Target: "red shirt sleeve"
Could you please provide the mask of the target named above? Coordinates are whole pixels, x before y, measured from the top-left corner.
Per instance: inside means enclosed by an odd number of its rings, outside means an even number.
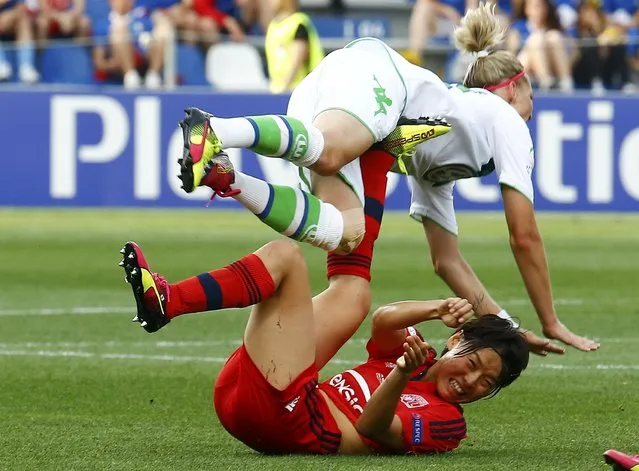
[[[432,404],[418,411],[403,410],[397,412],[402,422],[403,438],[407,452],[414,454],[431,454],[448,452],[458,447],[462,439],[466,438],[466,423],[460,408],[452,404],[440,404],[436,405]]]

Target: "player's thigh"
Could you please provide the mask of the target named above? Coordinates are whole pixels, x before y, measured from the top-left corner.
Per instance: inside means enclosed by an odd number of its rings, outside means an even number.
[[[244,345],[250,357],[269,383],[279,390],[284,390],[301,373],[314,363],[315,355],[313,309],[306,265],[299,246],[289,241],[280,241],[286,245],[285,251],[276,254],[287,266],[286,274],[282,279],[276,292],[270,297],[252,308],[244,335]],[[262,250],[267,257],[272,243],[255,252],[260,258]]]

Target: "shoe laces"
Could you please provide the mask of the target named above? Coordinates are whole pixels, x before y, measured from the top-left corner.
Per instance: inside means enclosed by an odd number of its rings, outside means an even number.
[[[224,190],[213,190],[213,192],[211,196],[206,205],[206,207],[210,207],[209,206],[215,197],[215,196],[219,196],[223,198],[227,198],[230,197],[235,196],[241,193],[241,190],[237,189],[231,189],[230,187]]]
[[[170,288],[168,283],[165,277],[157,273],[153,272],[151,274],[154,281],[162,298],[162,301],[168,303],[170,298]]]

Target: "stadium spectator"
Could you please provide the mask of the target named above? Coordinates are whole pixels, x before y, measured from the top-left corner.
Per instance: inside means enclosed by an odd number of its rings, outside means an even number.
[[[508,39],[509,49],[513,52],[519,51],[518,57],[528,74],[537,81],[538,87],[542,90],[548,90],[556,85],[562,92],[572,92],[573,86],[569,55],[567,49],[568,45],[558,18],[556,9],[550,0],[524,0],[513,24]]]
[[[421,65],[423,61],[423,48],[434,36],[449,36],[453,33],[451,26],[457,26],[465,12],[471,8],[476,8],[479,4],[479,0],[413,0],[415,4],[412,10],[409,25],[409,49],[402,52],[405,58],[414,64]],[[505,27],[509,26],[513,11],[513,5],[511,0],[486,1],[495,5],[495,13],[500,19]],[[465,69],[465,58],[458,58],[456,68]],[[448,21],[448,28],[445,26]],[[444,23],[439,22],[443,19]]]
[[[238,42],[244,41],[245,37],[245,32],[237,19],[230,15],[225,13],[217,7],[217,0],[183,0],[199,16],[198,28],[201,34],[201,41],[205,48],[219,40],[219,35],[224,34],[229,36],[231,40]]]
[[[618,26],[627,31],[634,26],[639,26],[639,10],[637,0],[603,0],[602,6],[608,17],[610,24]]]
[[[95,42],[94,53],[94,61],[98,78],[103,80],[113,76],[122,77],[124,86],[129,89],[136,89],[142,86],[141,71],[146,70],[144,84],[147,88],[154,89],[160,88],[162,83],[160,73],[162,68],[164,55],[164,44],[170,34],[170,24],[166,21],[161,21],[154,27],[148,9],[143,6],[134,8],[134,0],[110,0],[111,8],[109,15],[98,22],[94,29]]]
[[[270,5],[268,1],[252,0],[217,0],[217,6],[222,12],[235,18],[246,33],[247,34],[255,33],[264,34],[272,17]]]
[[[444,19],[453,25],[458,25],[466,9],[473,0],[414,0],[414,5],[411,14],[409,24],[409,49],[403,52],[404,57],[414,64],[422,65],[423,59],[422,50],[432,37],[438,34],[442,34],[438,22],[439,19]],[[452,30],[443,32],[447,36],[452,32]]]
[[[271,2],[275,16],[268,26],[265,41],[265,49],[268,68],[271,84],[270,88],[273,93],[281,93],[291,91],[311,72],[324,57],[324,53],[319,36],[309,16],[297,10],[297,0],[272,0]]]
[[[582,2],[581,0],[555,0],[554,4],[556,8],[559,21],[564,31],[568,31],[574,28],[577,22],[578,10]]]
[[[41,47],[45,45],[48,38],[70,38],[75,37],[82,41],[87,41],[91,34],[91,22],[89,17],[85,13],[85,4],[86,0],[32,0],[27,2],[27,6],[31,15],[34,19],[36,34],[36,39]]]
[[[606,16],[597,0],[586,0],[579,7],[575,36],[578,41],[578,57],[573,69],[573,76],[575,84],[580,87],[591,87],[594,94],[600,94],[607,88],[624,88],[630,90],[629,68],[626,56],[626,36],[616,25],[608,25]]]
[[[4,39],[8,37],[15,38],[17,45],[18,77],[23,83],[34,83],[40,80],[39,74],[35,67],[35,55],[32,29],[30,20],[27,9],[22,0],[2,0],[0,3],[0,33]],[[5,52],[5,45],[0,40],[0,81],[8,80],[13,74],[13,69]]]

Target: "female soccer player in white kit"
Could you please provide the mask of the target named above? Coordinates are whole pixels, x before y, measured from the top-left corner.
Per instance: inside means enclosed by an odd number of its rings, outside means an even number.
[[[534,162],[533,144],[526,123],[532,114],[532,88],[518,60],[506,51],[492,51],[502,40],[503,30],[488,4],[468,11],[454,37],[460,50],[477,54],[476,60],[469,66],[463,86],[450,88],[431,72],[409,63],[379,40],[361,39],[330,55],[292,93],[287,115],[220,119],[192,108],[183,124],[185,143],[181,178],[187,192],[199,185],[209,186],[218,194],[233,196],[275,230],[291,237],[330,250],[340,249],[347,252],[357,246],[362,236],[358,218],[365,201],[358,156],[365,150],[364,145],[379,142],[398,158],[397,167],[408,172],[412,191],[411,215],[423,223],[436,272],[458,296],[474,301],[475,313],[509,315],[493,300],[459,251],[452,192],[455,180],[496,172],[501,186],[512,251],[546,336],[588,352],[600,348],[598,343],[571,333],[559,320],[555,311],[543,243],[534,216],[531,174]],[[307,190],[278,187],[234,171],[222,148],[248,147],[263,155],[284,158],[303,168],[301,174]],[[540,354],[563,353],[563,349],[530,334],[528,338],[532,350]],[[337,170],[338,177],[326,177]]]

